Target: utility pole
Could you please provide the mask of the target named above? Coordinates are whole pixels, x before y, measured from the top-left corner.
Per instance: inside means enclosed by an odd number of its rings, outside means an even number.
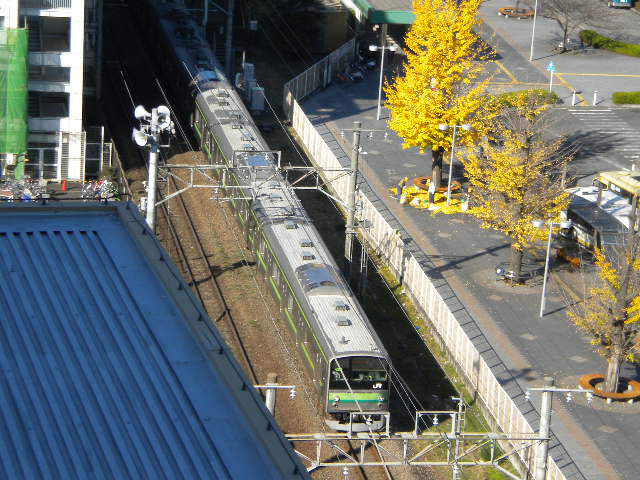
[[[358,163],[359,159],[361,128],[361,121],[354,121],[353,138],[351,161],[351,167],[349,173],[349,179],[347,199],[347,216],[346,225],[345,248],[344,254],[346,261],[346,269],[347,277],[350,281],[352,270],[352,263],[353,243],[355,235],[355,205],[357,181]]]

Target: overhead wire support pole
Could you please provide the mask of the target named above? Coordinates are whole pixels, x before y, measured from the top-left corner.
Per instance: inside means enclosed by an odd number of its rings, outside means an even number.
[[[356,208],[356,199],[357,179],[359,156],[361,148],[360,144],[360,140],[362,132],[368,132],[370,140],[375,132],[383,132],[386,140],[388,131],[376,129],[361,129],[361,121],[354,121],[354,129],[341,129],[341,136],[344,137],[344,131],[353,131],[353,139],[351,161],[351,167],[348,171],[349,179],[348,190],[346,200],[346,205],[347,215],[346,224],[345,249],[344,253],[345,261],[345,273],[350,282],[353,266],[353,244],[356,233],[356,220],[355,216]],[[364,242],[365,235],[364,226],[360,225],[363,229],[363,243],[362,248],[365,249]],[[320,190],[326,195],[333,199],[333,197],[325,191]],[[343,204],[339,200],[338,203]]]
[[[549,437],[550,429],[550,421],[552,405],[552,391],[548,390],[542,390],[542,396],[541,413],[539,433],[541,439],[545,439]],[[536,449],[536,455],[534,475],[534,480],[545,480],[547,470],[548,440],[541,440]],[[545,389],[551,388],[554,384],[554,378],[546,375],[543,380]]]
[[[232,35],[233,28],[233,24],[235,5],[235,0],[228,0],[227,9],[227,29],[226,33],[225,54],[225,70],[230,80],[233,76],[233,64],[232,51],[233,53],[232,45],[233,33]]]
[[[346,225],[345,248],[344,254],[346,261],[346,268],[349,280],[352,272],[352,264],[353,242],[355,234],[355,204],[357,181],[357,177],[360,145],[361,127],[361,121],[354,121],[353,142],[351,160],[351,167],[349,173],[349,178],[347,200],[347,218]]]
[[[550,435],[550,429],[552,409],[552,399],[553,393],[566,393],[566,402],[571,402],[573,393],[581,393],[587,395],[587,404],[590,405],[593,399],[593,393],[591,390],[564,388],[559,388],[554,386],[554,378],[546,375],[543,379],[543,387],[529,388],[525,394],[525,399],[529,401],[530,391],[540,391],[542,394],[542,399],[540,415],[540,425],[538,434],[539,438],[536,451],[533,476],[534,480],[546,480],[548,463],[548,454]]]

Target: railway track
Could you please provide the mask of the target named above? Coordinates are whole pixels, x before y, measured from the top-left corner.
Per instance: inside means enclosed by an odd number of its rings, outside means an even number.
[[[190,213],[182,196],[178,195],[171,200],[172,208],[165,202],[158,207],[158,232],[160,238],[165,240],[165,246],[177,256],[184,276],[198,298],[207,309],[209,315],[215,322],[224,321],[231,333],[242,363],[253,382],[258,383],[257,375],[239,332],[233,315],[226,300],[224,292],[214,273],[214,267],[209,260],[210,256],[206,250],[195,227]],[[110,102],[111,116],[119,119],[115,123],[121,127],[119,132],[113,132],[115,136],[125,136],[134,126],[132,112],[136,102],[143,102],[154,106],[163,103],[166,97],[157,84],[155,92],[147,87],[152,82],[149,77],[141,81],[137,78],[131,81],[132,75],[125,66],[135,58],[136,62],[149,61],[132,50],[135,40],[128,35],[118,37],[116,41],[127,41],[128,45],[118,45],[110,51],[113,57],[109,66],[113,71],[111,76],[112,83],[105,89],[109,94],[124,100]],[[128,147],[125,143],[123,165],[130,173],[132,167],[137,167],[129,176],[133,183],[139,184],[148,177],[146,154],[131,143]],[[168,152],[162,152],[164,160],[189,150],[188,139],[184,138],[172,144]],[[167,178],[168,188],[177,189],[174,178]],[[147,64],[145,72],[153,74],[153,66]],[[189,238],[183,238],[178,232],[187,232]],[[158,201],[164,200],[159,190]],[[129,52],[126,58],[122,57],[123,52]],[[128,123],[128,129],[123,124],[123,119]],[[138,188],[138,194],[147,195]],[[119,77],[120,82],[113,82]],[[120,14],[119,20],[124,20]],[[141,84],[147,88],[141,89]],[[172,245],[166,245],[168,240]]]
[[[216,322],[226,325],[227,340],[236,345],[234,349],[253,382],[260,383],[259,378],[265,379],[264,371],[257,371],[244,342],[242,333],[236,324],[233,312],[226,299],[225,288],[217,279],[215,260],[208,245],[204,244],[198,232],[198,226],[192,215],[194,204],[185,204],[183,197],[179,195],[158,207],[158,235],[181,268],[185,278],[208,311],[210,317]],[[126,58],[117,57],[111,59],[112,79],[113,85],[108,86],[114,98],[123,99],[109,102],[119,132],[111,132],[123,139],[129,139],[131,130],[134,125],[133,109],[136,104],[143,104],[149,107],[167,103],[159,89],[149,87],[153,82],[153,67],[146,64],[142,55],[129,47],[136,41],[127,34],[118,36],[128,42]],[[132,181],[134,194],[146,195],[140,185],[146,178],[146,154],[130,142],[122,152],[127,160],[123,162],[128,169],[128,176]],[[366,469],[358,467],[350,468],[349,477],[343,477],[341,469],[326,469],[313,475],[317,478],[335,479],[393,480],[394,476],[387,468]],[[141,69],[146,72],[146,78],[134,80],[125,67],[133,62],[144,64]],[[167,154],[168,158],[191,150],[187,139],[175,143]],[[170,177],[164,184],[165,190],[175,191],[177,187]],[[349,442],[346,450],[359,450],[359,446]],[[317,427],[306,427],[308,431],[319,431]],[[302,384],[302,379],[294,379],[294,384]],[[227,211],[227,220],[235,221]],[[302,415],[298,412],[290,412],[291,415]],[[287,429],[285,421],[282,429]],[[278,361],[283,364],[282,358]]]

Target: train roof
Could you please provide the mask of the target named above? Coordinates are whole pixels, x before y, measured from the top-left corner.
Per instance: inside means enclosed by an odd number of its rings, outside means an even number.
[[[276,239],[283,252],[291,270],[313,311],[315,319],[324,334],[324,340],[336,356],[357,352],[369,352],[375,355],[387,356],[381,348],[381,342],[373,332],[373,327],[369,324],[365,314],[345,282],[316,229],[308,222],[283,221],[265,227]]]
[[[0,391],[0,411],[3,419],[0,431],[0,469],[3,478],[260,478],[265,479],[308,478],[307,473],[221,337],[165,252],[131,204],[115,203],[107,204],[56,204],[44,206],[35,204],[0,205],[0,271],[4,280],[0,295],[0,328],[2,384]]]
[[[232,166],[252,166],[254,171],[240,170],[241,181],[248,187],[244,194],[252,196],[254,209],[265,230],[270,232],[280,249],[281,256],[288,264],[291,274],[300,266],[313,262],[320,263],[338,271],[335,263],[296,195],[283,177],[274,167],[278,160],[277,154],[270,151],[242,100],[222,71],[217,60],[201,51],[207,43],[202,36],[202,30],[188,13],[175,5],[169,7],[152,1],[166,35],[176,40],[176,54],[179,61],[188,66],[189,74],[193,80],[192,85],[197,86],[196,101],[210,128],[214,132],[222,150],[228,155],[227,162]],[[322,330],[323,340],[336,355],[358,352],[370,352],[382,356],[387,355],[361,307],[345,284],[341,284],[341,291],[331,295],[306,297],[315,313],[316,322]],[[348,303],[351,308],[339,314],[351,322],[348,327],[336,325],[336,302]],[[302,246],[304,240],[310,241],[315,247],[311,248]],[[313,259],[304,253],[313,253]],[[182,38],[189,38],[190,42],[184,42]]]

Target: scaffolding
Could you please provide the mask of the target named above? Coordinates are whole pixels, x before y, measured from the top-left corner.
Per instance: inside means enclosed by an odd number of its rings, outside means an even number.
[[[0,153],[6,154],[23,155],[27,152],[28,121],[27,112],[27,79],[28,31],[24,29],[0,29]]]

